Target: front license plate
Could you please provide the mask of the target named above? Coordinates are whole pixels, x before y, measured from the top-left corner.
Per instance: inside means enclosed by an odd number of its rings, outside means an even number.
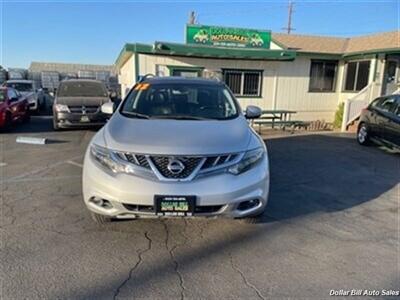
[[[87,116],[82,116],[80,120],[82,122],[90,122],[89,117]]]
[[[166,216],[192,216],[194,212],[195,206],[196,196],[166,196],[156,195],[154,199],[155,199],[156,214],[161,216],[165,215]]]

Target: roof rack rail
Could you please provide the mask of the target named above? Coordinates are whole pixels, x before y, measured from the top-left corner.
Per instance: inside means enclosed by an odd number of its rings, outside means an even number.
[[[153,74],[149,73],[141,77],[138,81],[139,83],[144,81],[146,79],[150,77],[157,77]]]

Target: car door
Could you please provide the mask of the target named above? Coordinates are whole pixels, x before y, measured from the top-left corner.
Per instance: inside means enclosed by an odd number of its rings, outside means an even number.
[[[394,114],[394,110],[397,103],[397,95],[391,95],[389,96],[383,97],[381,101],[377,104],[376,108],[377,116],[376,121],[377,119],[377,125],[379,132],[379,138],[386,141],[390,141],[391,137],[391,134],[389,129],[390,125],[393,121]]]
[[[384,98],[378,98],[374,100],[373,100],[369,106],[367,110],[365,110],[365,120],[363,121],[367,122],[367,125],[369,129],[369,133],[371,137],[376,137],[381,135],[381,129],[378,124],[381,118],[380,114],[381,114],[378,107],[381,102],[384,101]]]
[[[386,122],[384,131],[385,139],[386,140],[400,147],[400,96],[396,96],[396,102],[394,103],[392,111],[390,112],[390,116],[388,122]]]

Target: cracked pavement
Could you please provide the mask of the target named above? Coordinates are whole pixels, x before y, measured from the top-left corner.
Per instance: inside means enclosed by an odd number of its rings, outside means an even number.
[[[271,194],[267,210],[259,224],[249,224],[236,220],[212,219],[168,219],[120,221],[101,227],[92,221],[81,199],[81,166],[84,151],[95,132],[91,130],[79,130],[52,132],[50,118],[33,117],[31,123],[19,126],[13,132],[0,134],[1,219],[0,225],[1,245],[1,299],[260,299],[281,298],[328,299],[330,290],[363,289],[400,289],[400,227],[399,214],[400,192],[400,156],[375,147],[359,147],[351,134],[329,134],[267,138],[271,168]],[[47,145],[16,144],[15,140],[18,135],[48,137],[54,142]]]

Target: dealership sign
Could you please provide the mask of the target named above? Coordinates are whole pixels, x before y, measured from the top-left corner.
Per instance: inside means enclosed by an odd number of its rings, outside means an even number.
[[[259,48],[270,49],[271,31],[237,28],[223,27],[199,25],[186,25],[186,43],[191,44],[199,44],[211,46],[237,47],[244,48]]]

